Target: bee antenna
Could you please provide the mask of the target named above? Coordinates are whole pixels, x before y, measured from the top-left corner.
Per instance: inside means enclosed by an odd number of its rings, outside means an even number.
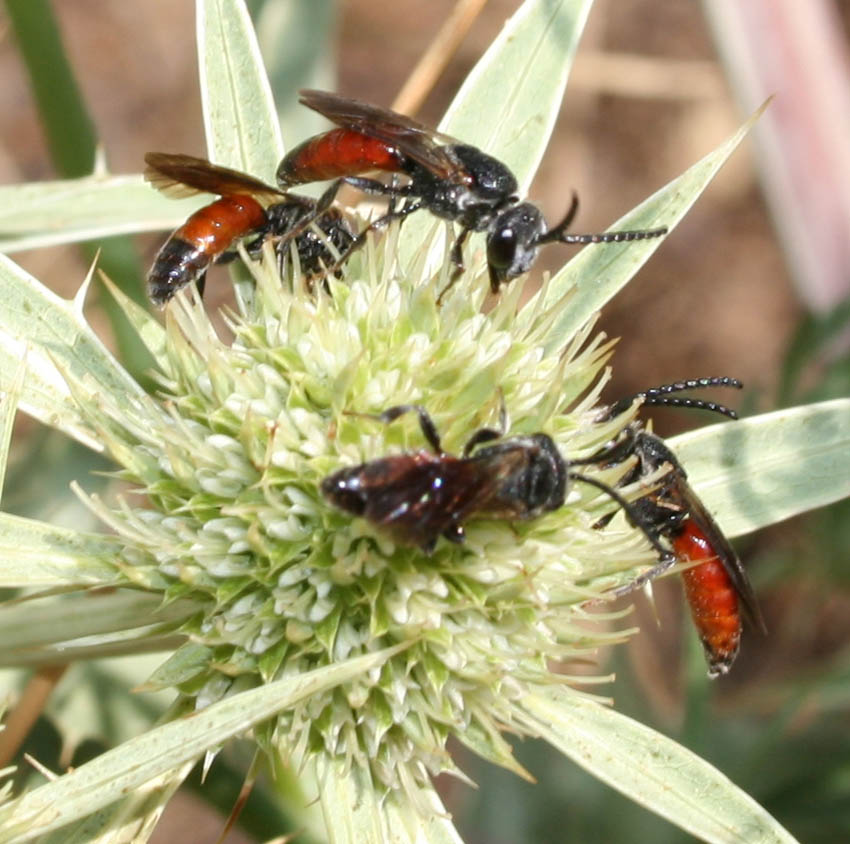
[[[563,219],[555,226],[536,239],[536,243],[539,244],[556,241],[562,241],[566,236],[565,231],[572,223],[578,211],[579,202],[577,193],[572,190],[571,203]]]
[[[732,419],[739,419],[738,415],[735,410],[722,404],[711,401],[687,397],[664,397],[656,400],[645,400],[644,405],[656,406],[679,407],[691,409],[700,409],[720,414]]]
[[[536,239],[536,245],[555,241],[570,244],[579,244],[623,242],[656,238],[665,235],[668,231],[667,227],[648,230],[637,230],[582,234],[568,234],[566,230],[574,219],[578,209],[578,195],[573,191],[571,204],[561,222]]]
[[[654,406],[681,407],[692,409],[700,409],[720,414],[736,420],[738,416],[736,411],[720,403],[696,398],[671,395],[685,390],[712,387],[727,387],[740,389],[744,386],[739,379],[726,376],[714,376],[679,381],[648,389],[634,394],[618,401],[610,409],[609,416],[613,416],[628,409],[634,401],[641,400],[644,406]]]
[[[691,389],[714,387],[729,387],[741,390],[743,384],[739,379],[727,376],[712,376],[692,379],[687,379],[651,388],[635,395],[645,397],[661,395],[666,395]]]

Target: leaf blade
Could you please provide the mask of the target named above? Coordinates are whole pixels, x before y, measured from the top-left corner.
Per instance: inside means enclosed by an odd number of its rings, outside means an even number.
[[[715,516],[727,535],[735,537],[850,496],[850,399],[845,398],[777,411],[728,423],[710,426],[672,438],[669,442],[688,473],[689,481]]]
[[[400,799],[401,791],[385,795],[374,788],[368,771],[356,765],[347,766],[344,760],[334,760],[320,757],[316,760],[314,779],[329,839],[334,844],[384,844],[389,841],[399,844],[417,844],[426,840],[430,844],[462,844],[462,840],[447,814],[436,792],[430,788],[421,788],[417,796],[421,803],[427,805],[430,815],[426,817],[413,806]]]
[[[62,588],[70,586],[104,585],[118,580],[117,570],[105,561],[115,555],[121,544],[105,535],[83,533],[36,520],[0,512],[0,588]]]
[[[280,128],[268,79],[247,8],[242,0],[198,0],[196,8],[201,95],[209,158],[219,164],[246,172],[273,183],[274,174],[284,150]]]
[[[0,255],[0,294],[5,305],[0,311],[0,389],[9,390],[11,377],[26,348],[27,375],[21,391],[20,408],[47,424],[61,430],[97,451],[104,447],[94,435],[71,392],[63,372],[76,379],[94,394],[106,396],[130,416],[137,416],[142,406],[149,407],[150,401],[140,386],[118,363],[83,318],[76,302],[60,298],[4,255]]]
[[[300,675],[280,680],[222,700],[189,717],[164,724],[105,753],[56,780],[31,791],[0,807],[0,824],[8,844],[30,840],[98,811],[138,787],[170,772],[214,747],[311,695],[320,693],[380,665],[404,646],[396,646]]]
[[[167,198],[146,184],[140,175],[122,176],[90,176],[78,179],[31,183],[0,187],[0,251],[7,253],[46,246],[89,240],[121,234],[176,228],[189,214],[209,200],[196,197],[179,200]]]
[[[2,398],[2,406],[0,406],[0,501],[4,489],[12,432],[26,372],[26,361],[23,357],[19,362],[10,381],[9,386]]]
[[[439,128],[463,142],[476,145],[505,163],[515,173],[522,193],[527,189],[541,160],[559,112],[573,57],[593,0],[526,0],[512,17],[473,69],[450,106]],[[433,225],[423,214],[417,224],[406,223],[400,234],[398,247],[403,266],[408,265],[432,235]],[[443,232],[435,239],[439,249]]]
[[[557,119],[573,60],[593,0],[532,0],[522,4],[466,78],[440,125],[440,130],[483,149],[505,163],[516,175],[522,192],[526,191],[540,163]]]
[[[703,840],[720,844],[759,842],[763,844],[793,844],[793,837],[757,803],[720,772],[694,753],[663,735],[615,711],[567,690],[556,689],[526,695],[521,708],[531,715],[531,728],[577,764],[636,802]]]
[[[543,297],[543,309],[556,305],[569,291],[573,292],[569,303],[547,331],[544,341],[545,350],[550,353],[559,348],[630,280],[667,237],[621,243],[595,244],[585,247],[557,273],[550,280],[526,305],[530,313],[537,305],[538,297]],[[665,226],[672,230],[703,192],[719,169],[742,141],[767,106],[768,101],[722,144],[613,224],[610,231],[654,229]]]

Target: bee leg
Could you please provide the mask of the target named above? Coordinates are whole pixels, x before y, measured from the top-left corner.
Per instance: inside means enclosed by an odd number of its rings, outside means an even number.
[[[364,192],[386,196],[406,197],[411,195],[411,185],[407,185],[387,184],[378,180],[359,177],[346,177],[342,181]]]
[[[607,495],[621,507],[630,523],[642,532],[649,543],[659,556],[659,567],[668,568],[676,561],[676,557],[660,543],[656,530],[648,524],[634,504],[627,501],[612,487],[596,479],[571,470],[568,474],[569,478],[595,487]]]
[[[665,573],[679,560],[672,552],[666,552],[657,564],[641,574],[629,583],[612,591],[610,594],[616,598],[629,594],[643,587],[644,585]]]
[[[246,245],[246,251],[250,258],[256,260],[260,258],[264,244],[266,241],[269,232],[265,231],[261,231],[259,236]]]
[[[504,435],[504,431],[488,428],[481,428],[472,435],[465,445],[463,451],[463,456],[468,457],[474,448],[481,443],[491,441],[499,438]]]
[[[412,202],[397,210],[389,211],[365,227],[363,231],[353,238],[337,260],[323,271],[323,275],[336,274],[352,254],[360,248],[365,243],[370,232],[379,230],[385,227],[394,220],[403,220],[409,215],[421,207],[421,202]]]
[[[343,179],[337,179],[324,191],[316,202],[315,211],[313,218],[319,217],[329,210],[335,199],[343,182]]]
[[[443,451],[438,433],[435,424],[425,409],[420,405],[401,405],[390,408],[378,415],[381,420],[389,423],[406,413],[412,411],[417,413],[420,425],[423,435],[436,453],[441,454]]]
[[[456,239],[450,254],[450,258],[455,267],[453,274],[453,279],[460,275],[464,271],[463,251],[463,247],[471,231],[470,227],[464,227]]]
[[[464,227],[456,239],[452,247],[450,254],[450,259],[454,267],[454,269],[448,283],[437,297],[436,304],[440,306],[445,296],[461,276],[465,268],[463,258],[463,246],[471,231],[470,227]]]
[[[625,459],[635,452],[635,446],[639,435],[635,429],[630,426],[624,429],[624,435],[609,445],[604,446],[596,452],[588,457],[579,459],[570,460],[571,465],[612,465]]]
[[[508,418],[506,405],[504,399],[504,394],[500,386],[498,390],[500,402],[500,408],[499,419],[500,429],[486,428],[482,428],[475,432],[467,442],[464,447],[463,452],[463,457],[468,457],[472,451],[478,444],[494,440],[504,436],[508,429]]]
[[[379,414],[370,414],[351,412],[346,412],[347,415],[352,415],[375,419],[386,423],[390,423],[408,412],[413,412],[417,414],[423,435],[429,444],[437,454],[444,454],[435,424],[423,406],[416,404],[404,404],[391,407]]]
[[[224,252],[216,258],[215,263],[218,264],[226,264],[231,263],[239,257],[237,251],[233,250],[228,251]]]

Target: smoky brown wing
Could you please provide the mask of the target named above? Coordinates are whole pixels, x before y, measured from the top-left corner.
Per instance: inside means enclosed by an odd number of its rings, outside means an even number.
[[[748,576],[736,552],[703,503],[686,481],[682,480],[678,486],[683,502],[692,518],[699,526],[714,549],[718,552],[719,558],[733,585],[749,621],[763,632],[766,632],[766,626],[756,597]]]
[[[487,482],[480,484],[473,495],[468,496],[464,510],[466,518],[476,515],[486,518],[518,520],[528,518],[527,502],[517,495],[515,478],[527,470],[529,458],[528,450],[520,446],[499,449],[497,451],[468,458],[466,462],[470,464],[468,471],[472,469]]]
[[[281,191],[245,173],[215,164],[205,159],[183,154],[173,154],[158,152],[150,152],[145,155],[146,168],[144,172],[145,179],[155,188],[166,195],[174,198],[188,196],[203,192],[224,196],[247,195],[270,202],[279,201],[281,196],[286,196]]]
[[[396,147],[403,153],[439,177],[456,181],[468,181],[468,175],[462,165],[450,153],[451,145],[458,144],[457,140],[436,131],[402,114],[354,99],[315,89],[304,89],[299,92],[301,103],[323,115],[337,125],[383,141]]]
[[[502,494],[508,479],[526,466],[525,454],[519,449],[481,459],[474,457],[460,459],[454,458],[452,464],[444,468],[442,479],[442,495],[444,508],[452,513],[454,522],[461,523],[473,517],[504,519],[521,518],[522,502],[518,508],[514,499]]]
[[[461,524],[468,514],[475,511],[477,502],[486,495],[490,482],[488,474],[467,460],[445,455],[437,456],[427,453],[417,453],[375,460],[361,467],[358,480],[360,488],[365,494],[366,504],[363,516],[375,524],[390,529],[410,544],[426,545],[434,541],[448,528]]]

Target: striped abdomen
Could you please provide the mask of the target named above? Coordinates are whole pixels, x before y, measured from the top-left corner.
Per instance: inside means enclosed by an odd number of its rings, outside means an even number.
[[[180,289],[193,281],[199,280],[214,261],[233,245],[235,241],[264,226],[267,220],[266,212],[256,200],[246,195],[224,197],[198,210],[179,228],[169,238],[160,250],[148,275],[148,292],[151,299],[156,305],[163,305]]]
[[[706,536],[694,520],[688,518],[682,525],[682,531],[670,539],[674,550],[680,561],[705,560],[682,572],[685,593],[697,631],[705,650],[711,677],[727,673],[739,650],[742,627],[739,600],[736,590],[721,558]]]
[[[306,183],[362,174],[374,170],[397,172],[404,169],[406,158],[391,144],[351,129],[338,128],[313,137],[294,148],[284,157],[277,171],[277,179],[280,186]]]

